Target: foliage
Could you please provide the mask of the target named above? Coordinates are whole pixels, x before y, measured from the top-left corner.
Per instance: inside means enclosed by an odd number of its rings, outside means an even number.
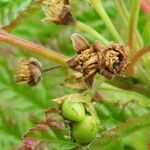
[[[88,99],[94,98],[97,103],[95,107],[102,126],[102,134],[94,141],[88,147],[83,145],[79,145],[72,140],[68,140],[64,139],[64,133],[67,134],[66,137],[70,137],[68,126],[61,126],[60,130],[51,125],[60,125],[61,116],[58,112],[53,114],[57,118],[52,118],[55,120],[48,120],[49,116],[53,107],[57,105],[51,100],[72,93],[81,92],[82,90],[76,89],[75,84],[71,83],[66,86],[64,84],[68,77],[68,71],[62,68],[48,72],[43,74],[43,80],[35,87],[30,87],[27,85],[17,85],[13,80],[14,67],[17,62],[18,58],[36,57],[40,60],[45,68],[47,67],[54,66],[54,62],[41,58],[43,57],[25,51],[21,48],[14,47],[5,43],[1,43],[0,46],[0,128],[0,148],[5,150],[17,147],[22,145],[22,135],[24,146],[38,146],[39,149],[60,149],[65,150],[77,147],[80,149],[84,148],[95,149],[99,149],[99,145],[103,149],[114,149],[118,150],[129,149],[133,149],[146,150],[149,143],[149,130],[150,124],[149,120],[150,100],[150,77],[149,75],[150,71],[149,62],[150,64],[149,54],[144,55],[135,66],[135,72],[133,76],[128,75],[124,78],[113,79],[113,80],[104,79],[100,76],[96,77],[92,91],[82,93]],[[77,32],[81,34],[92,43],[97,38],[85,31],[81,28],[74,25],[64,26],[60,26],[49,23],[44,23],[41,21],[45,16],[41,8],[38,4],[31,12],[27,9],[34,5],[35,1],[29,0],[24,1],[16,0],[0,0],[0,26],[4,29],[17,19],[17,24],[9,31],[15,35],[28,40],[33,41],[57,52],[62,53],[66,56],[70,57],[74,55],[74,50],[73,50],[70,38],[73,32]],[[95,10],[88,4],[91,0],[84,1],[79,0],[73,1],[71,1],[72,12],[75,18],[92,27],[102,36],[109,41],[118,42],[118,38],[115,38],[114,33],[109,27],[109,21],[105,24],[103,16],[99,17]],[[110,0],[102,1],[107,14],[111,19],[113,24],[121,39],[127,44],[128,40],[128,26],[129,21],[132,29],[132,23],[128,13],[126,22],[124,23],[122,16],[118,9],[115,2]],[[139,34],[146,47],[150,45],[149,16],[142,11],[140,11],[138,25]],[[130,0],[124,1],[128,11],[131,5]],[[136,47],[142,48],[137,43]],[[22,16],[20,22],[18,18],[18,17]],[[137,29],[134,33],[138,34]],[[47,110],[44,115],[44,110]],[[133,6],[135,0],[133,0]],[[132,14],[134,18],[134,12]],[[109,142],[113,140],[113,143]],[[123,2],[122,0],[117,1]]]

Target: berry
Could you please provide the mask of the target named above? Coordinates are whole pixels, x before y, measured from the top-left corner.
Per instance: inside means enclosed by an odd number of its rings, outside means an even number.
[[[62,106],[62,113],[64,117],[65,118],[72,121],[81,121],[85,116],[85,110],[83,105],[82,102],[77,102],[69,100],[65,100]]]
[[[82,144],[92,142],[96,137],[98,133],[98,125],[95,119],[94,118],[94,117],[87,115],[86,115],[84,119],[82,121],[78,122],[75,123],[72,130],[72,135],[75,140],[79,143],[84,143]]]

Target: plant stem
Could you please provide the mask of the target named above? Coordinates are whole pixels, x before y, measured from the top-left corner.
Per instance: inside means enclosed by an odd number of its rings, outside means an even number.
[[[150,5],[149,1],[145,0],[142,0],[141,5],[142,10],[149,15],[150,15]]]
[[[89,33],[90,34],[95,38],[105,45],[109,43],[108,41],[95,30],[91,27],[79,21],[75,21],[75,26],[80,29],[84,31]]]
[[[146,47],[142,49],[135,53],[135,54],[131,59],[130,65],[128,69],[129,74],[133,75],[134,73],[134,67],[138,60],[144,55],[148,52],[150,52],[150,46],[148,47]]]
[[[37,54],[41,56],[57,63],[65,67],[67,66],[66,63],[67,57],[66,57],[63,55],[59,53],[52,50],[48,50],[48,49],[40,45],[28,41],[12,35],[2,30],[0,30],[0,41],[3,42],[11,44],[15,46],[23,48],[29,51],[30,52]]]
[[[101,0],[90,0],[90,2],[93,7],[97,12],[99,15],[103,20],[110,31],[115,40],[116,40],[121,43],[123,42],[120,36],[116,30],[109,17],[107,14],[107,13],[104,8],[102,4]]]
[[[129,14],[123,0],[115,0],[115,1],[117,8],[118,11],[120,15],[121,16],[123,21],[126,28],[128,27],[129,18]],[[143,46],[143,40],[138,30],[136,32],[138,46],[140,46],[137,48],[142,48]]]
[[[135,51],[136,47],[136,35],[137,27],[138,19],[140,8],[140,0],[132,0],[131,9],[129,20],[128,35],[128,44],[132,52],[132,55]]]
[[[41,72],[44,73],[52,70],[57,69],[61,67],[59,64],[58,66],[56,66],[48,68],[42,69]]]
[[[114,143],[121,138],[126,136],[132,133],[140,130],[141,129],[145,128],[150,127],[150,118],[149,120],[150,113],[146,113],[148,114],[145,114],[141,116],[136,117],[132,119],[130,119],[123,123],[117,127],[113,129],[107,131],[102,134],[101,135],[101,136],[96,138],[89,146],[89,149],[95,150],[99,150],[99,148],[103,148],[102,149],[106,146],[110,144]]]
[[[115,3],[117,7],[119,13],[122,18],[125,25],[127,26],[128,25],[129,15],[123,0],[115,0]]]

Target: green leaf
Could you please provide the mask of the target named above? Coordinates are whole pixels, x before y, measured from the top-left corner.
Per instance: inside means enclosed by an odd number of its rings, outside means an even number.
[[[139,117],[136,117],[125,122],[113,129],[107,131],[102,134],[101,135],[101,136],[96,138],[89,146],[89,149],[92,150],[99,150],[99,148],[104,149],[104,147],[108,145],[109,143],[109,145],[116,142],[120,139],[128,135],[141,129],[150,127],[150,118],[149,120],[150,113],[148,113],[144,115]]]
[[[102,83],[98,88],[97,86],[97,90],[98,90],[103,93],[103,94],[105,98],[106,99],[107,99],[113,102],[118,102],[116,101],[123,100],[125,102],[127,102],[131,100],[134,100],[138,102],[141,106],[146,107],[150,107],[150,99],[147,97],[140,94],[136,92],[124,90],[108,84],[106,83]]]
[[[11,22],[17,18],[18,15],[19,17],[19,14],[27,8],[33,1],[34,0],[27,0],[23,1],[17,0],[9,0],[5,1],[1,1],[0,4],[0,27],[7,25]]]

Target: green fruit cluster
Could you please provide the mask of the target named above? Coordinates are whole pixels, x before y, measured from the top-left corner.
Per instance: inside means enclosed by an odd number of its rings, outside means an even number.
[[[82,97],[78,96],[79,97],[73,96],[70,97],[65,99],[65,100],[62,105],[62,114],[64,118],[70,121],[73,121],[73,125],[71,131],[73,139],[79,143],[89,143],[95,139],[98,133],[98,125],[96,120],[93,116],[86,114],[84,106],[82,101]]]

